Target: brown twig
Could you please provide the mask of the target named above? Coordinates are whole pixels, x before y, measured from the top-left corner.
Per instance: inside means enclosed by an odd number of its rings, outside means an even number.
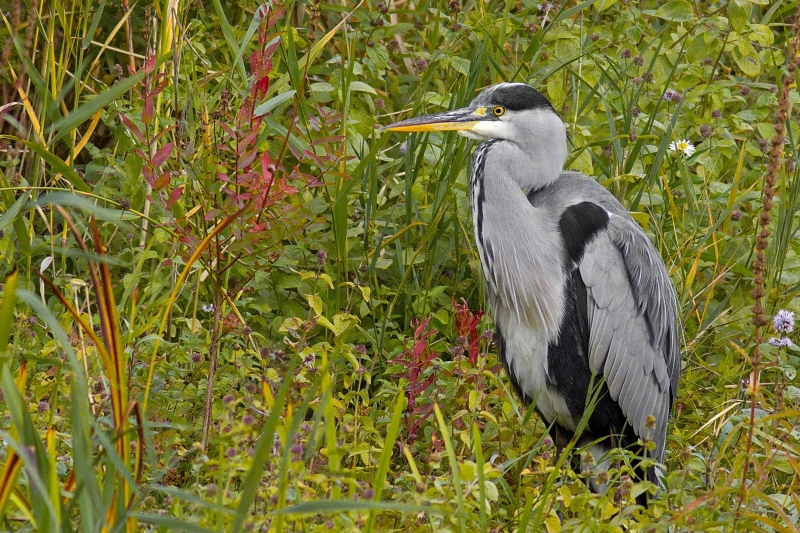
[[[760,387],[759,381],[762,368],[762,355],[760,347],[764,340],[763,328],[770,322],[764,304],[765,290],[764,285],[766,270],[766,249],[769,243],[770,232],[769,228],[772,218],[770,212],[772,208],[777,176],[780,171],[783,158],[783,147],[787,137],[787,122],[789,114],[789,95],[798,63],[798,43],[800,39],[800,3],[797,10],[788,49],[786,72],[781,81],[781,89],[774,124],[775,133],[770,142],[769,158],[762,191],[762,211],[759,217],[759,231],[755,245],[756,258],[753,265],[754,279],[754,288],[751,293],[754,301],[752,323],[755,327],[754,338],[754,349],[748,389],[751,400],[751,407],[747,445],[747,454],[749,458],[752,445],[754,432],[757,399]],[[740,496],[738,513],[740,513],[747,485],[750,463],[748,458],[744,465],[742,481],[742,492]]]

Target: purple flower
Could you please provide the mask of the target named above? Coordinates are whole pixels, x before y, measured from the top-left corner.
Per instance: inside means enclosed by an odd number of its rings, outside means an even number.
[[[786,310],[779,310],[776,314],[773,320],[773,327],[776,332],[789,333],[793,331],[795,316],[794,312]]]
[[[668,89],[664,94],[664,100],[674,103],[680,102],[683,95],[679,92],[672,89]]]
[[[771,337],[768,342],[773,346],[780,347],[784,347],[789,348],[792,344],[790,339],[786,337]]]
[[[291,447],[290,452],[291,452],[293,457],[293,461],[300,461],[304,452],[304,447],[300,444],[296,444]]]

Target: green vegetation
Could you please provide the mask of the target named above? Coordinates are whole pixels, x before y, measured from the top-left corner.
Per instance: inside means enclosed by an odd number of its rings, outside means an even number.
[[[771,316],[779,309],[800,311],[800,247],[796,240],[800,191],[795,79],[797,0],[724,0],[397,1],[256,3],[214,0],[133,2],[74,0],[33,3],[14,0],[2,4],[0,207],[0,529],[12,531],[666,531],[797,531],[800,527],[800,351],[771,345]],[[621,455],[609,472],[613,489],[595,496],[553,448],[540,419],[512,394],[494,348],[472,235],[467,179],[472,143],[451,133],[403,136],[381,131],[380,126],[407,116],[465,105],[486,85],[500,81],[527,81],[547,94],[567,123],[574,149],[567,166],[595,176],[626,204],[662,252],[678,291],[684,323],[684,368],[667,451],[665,489],[646,510],[635,505],[635,496],[656,487],[630,479],[629,457]],[[771,143],[783,122],[787,143]]]

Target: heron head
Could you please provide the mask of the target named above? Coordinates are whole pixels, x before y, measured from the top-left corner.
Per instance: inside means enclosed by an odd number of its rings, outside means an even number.
[[[441,113],[416,117],[388,125],[385,130],[404,132],[437,131],[457,131],[460,135],[481,141],[492,139],[501,139],[525,145],[537,139],[546,140],[545,146],[563,138],[564,149],[566,149],[566,131],[563,122],[547,98],[534,88],[524,83],[501,83],[486,88],[467,107]]]

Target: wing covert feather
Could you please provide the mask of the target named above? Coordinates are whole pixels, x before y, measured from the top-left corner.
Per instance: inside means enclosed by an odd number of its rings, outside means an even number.
[[[654,459],[662,462],[670,406],[677,391],[678,348],[677,305],[669,277],[658,253],[635,222],[620,215],[612,215],[607,229],[601,232],[586,246],[583,260],[580,265],[580,273],[586,287],[590,335],[589,344],[589,367],[596,372],[602,369],[611,397],[619,403],[623,413],[637,435],[655,441]],[[650,414],[656,418],[655,427],[648,427],[647,419]]]

